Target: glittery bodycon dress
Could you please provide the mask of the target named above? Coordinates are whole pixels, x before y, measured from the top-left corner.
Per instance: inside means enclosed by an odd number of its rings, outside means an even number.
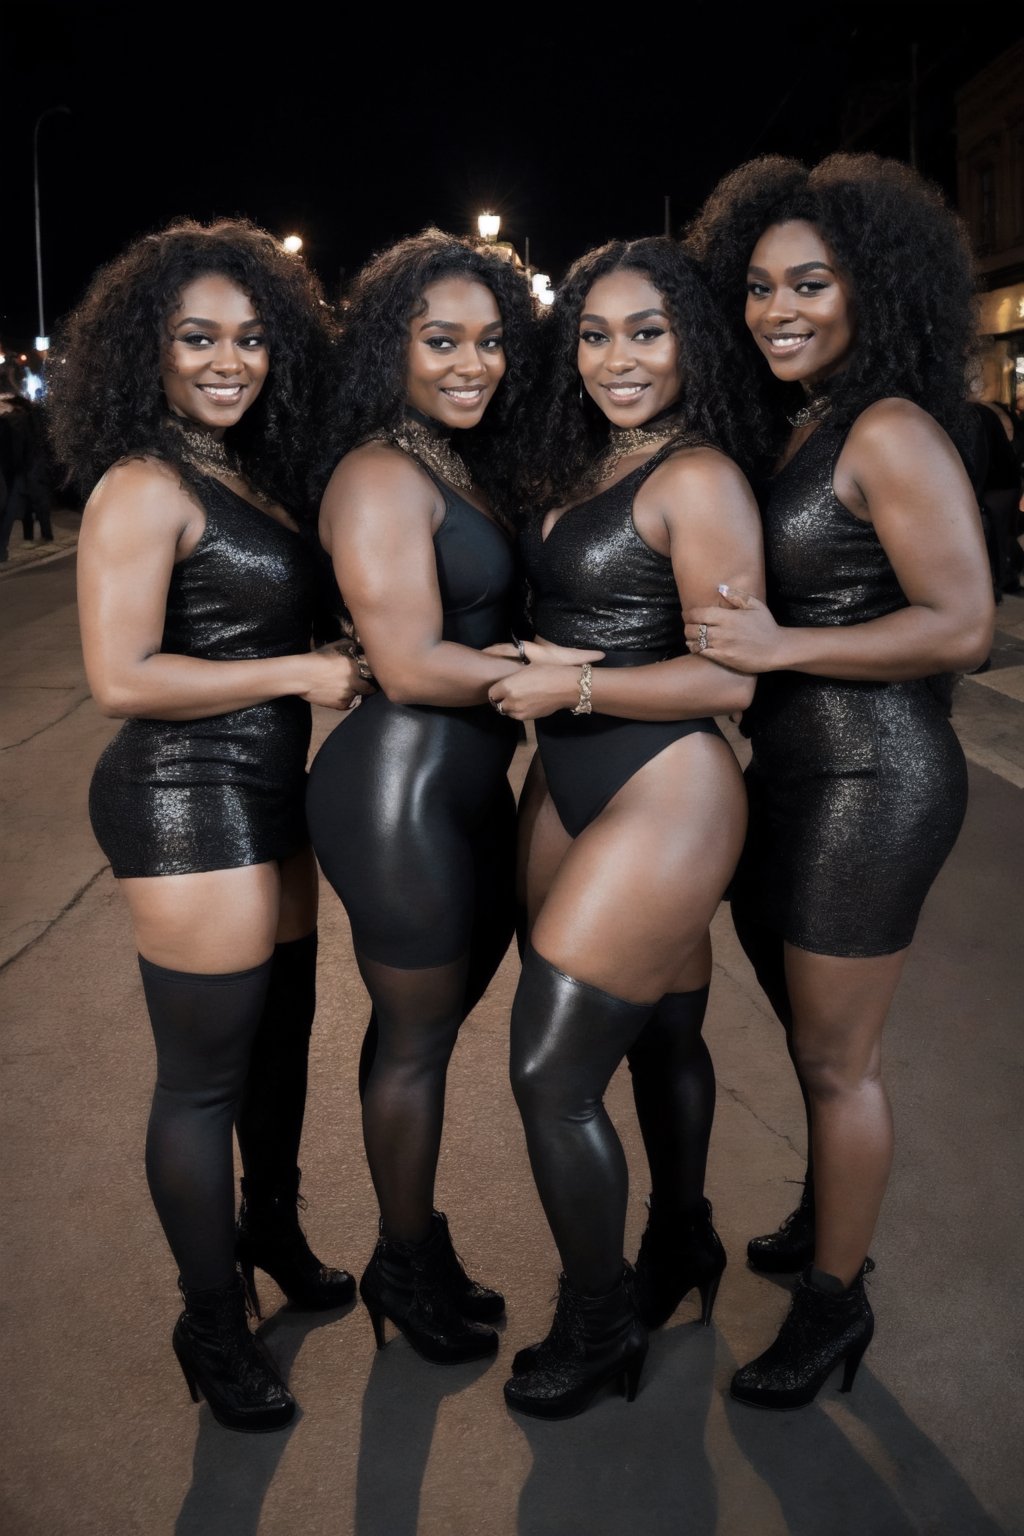
[[[966,810],[966,766],[936,679],[888,683],[839,680],[783,671],[762,676],[743,728],[752,740],[753,758],[746,776],[750,800],[749,835],[733,889],[734,907],[806,951],[863,958],[895,952],[910,944],[924,898],[956,839]],[[773,482],[764,513],[769,608],[783,627],[861,624],[908,605],[872,524],[853,515],[834,495],[833,475],[844,437],[821,425]]]
[[[632,513],[634,499],[642,484],[675,448],[670,444],[614,485],[564,512],[545,539],[541,535],[541,518],[534,519],[523,536],[522,555],[529,584],[534,628],[541,638],[566,646],[605,650],[602,666],[639,666],[686,654],[679,594],[670,559],[654,551],[638,534]],[[638,721],[597,714],[576,716],[566,709],[536,721],[537,740],[548,788],[563,825],[572,836],[578,836],[633,774],[671,743],[696,731],[721,735],[713,719],[704,717],[674,721]]]
[[[328,737],[311,767],[307,807],[314,847],[326,875],[347,910],[357,953],[389,966],[408,970],[446,965],[479,945],[500,958],[512,932],[515,807],[507,772],[517,741],[517,726],[487,705],[452,707],[395,704],[381,691],[366,698],[358,710]],[[510,541],[496,523],[431,473],[445,503],[445,516],[433,539],[443,618],[442,639],[479,649],[508,637],[515,566]],[[493,943],[482,935],[481,928],[493,929]]]
[[[189,720],[128,719],[100,757],[91,784],[89,806],[94,832],[117,878],[183,874],[250,865],[289,857],[308,843],[303,807],[305,768],[311,725],[310,706],[298,697],[287,696],[224,714]],[[205,515],[205,528],[192,554],[174,566],[168,592],[161,651],[222,661],[300,654],[310,647],[316,566],[303,538],[214,479],[204,476],[195,482]]]

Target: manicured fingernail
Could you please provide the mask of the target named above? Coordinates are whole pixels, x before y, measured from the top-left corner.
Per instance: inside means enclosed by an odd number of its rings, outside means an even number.
[[[724,584],[718,586],[717,590],[722,596],[730,596],[730,588]]]

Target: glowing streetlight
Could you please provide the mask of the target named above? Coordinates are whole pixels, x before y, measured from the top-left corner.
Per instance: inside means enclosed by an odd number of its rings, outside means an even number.
[[[480,237],[489,242],[496,241],[499,232],[501,221],[500,216],[485,212],[478,216],[477,222]]]
[[[36,118],[33,133],[33,164],[36,262],[39,329],[40,336],[45,336],[46,330],[44,319],[41,245],[41,226],[38,158],[38,138],[40,125],[48,116],[60,114],[70,114],[70,109],[64,104],[45,110]]]
[[[288,234],[282,241],[282,249],[289,254],[298,254],[303,247],[304,242],[302,238],[296,234]]]

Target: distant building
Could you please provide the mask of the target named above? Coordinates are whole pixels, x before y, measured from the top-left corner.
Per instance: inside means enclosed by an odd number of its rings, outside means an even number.
[[[970,229],[982,282],[980,330],[985,339],[982,396],[1024,409],[1024,40],[1002,54],[957,93],[958,191],[960,210]]]

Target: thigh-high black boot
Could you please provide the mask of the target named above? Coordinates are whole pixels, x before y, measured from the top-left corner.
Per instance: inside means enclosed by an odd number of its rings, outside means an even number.
[[[237,1121],[237,1134],[243,1163],[242,1200],[237,1232],[237,1256],[259,1316],[253,1272],[255,1266],[270,1274],[292,1304],[306,1310],[330,1309],[352,1301],[356,1282],[345,1270],[327,1267],[311,1251],[298,1219],[300,1171],[298,1157],[306,1101],[309,1045],[316,1004],[317,935],[315,931],[299,939],[275,946],[263,1014],[252,1045],[250,1063]]]
[[[580,1411],[604,1384],[622,1380],[628,1397],[634,1394],[646,1349],[646,1331],[637,1318],[622,1259],[628,1183],[624,1153],[602,1103],[611,1076],[650,1018],[653,1007],[631,1003],[563,974],[528,947],[512,1014],[511,1071],[513,1088],[523,1121],[534,1178],[565,1269],[552,1331],[541,1347],[520,1354],[504,1393],[510,1405],[541,1417],[561,1417]]]
[[[715,1107],[715,1081],[712,1061],[701,1032],[710,989],[665,995],[628,1054],[634,1098],[651,1174],[650,1214],[636,1263],[637,1308],[647,1327],[661,1327],[691,1289],[698,1288],[705,1327],[710,1323],[715,1298],[727,1258],[712,1222],[711,1206],[703,1194],[708,1148]]]
[[[270,962],[238,973],[208,975],[171,971],[140,957],[139,964],[157,1051],[157,1077],[146,1142],[146,1169],[153,1200],[179,1269],[185,1308],[174,1330],[173,1345],[194,1400],[205,1394],[217,1420],[231,1428],[254,1431],[278,1428],[292,1418],[296,1407],[261,1344],[248,1330],[241,1284],[235,1271],[232,1129],[265,996]]]

